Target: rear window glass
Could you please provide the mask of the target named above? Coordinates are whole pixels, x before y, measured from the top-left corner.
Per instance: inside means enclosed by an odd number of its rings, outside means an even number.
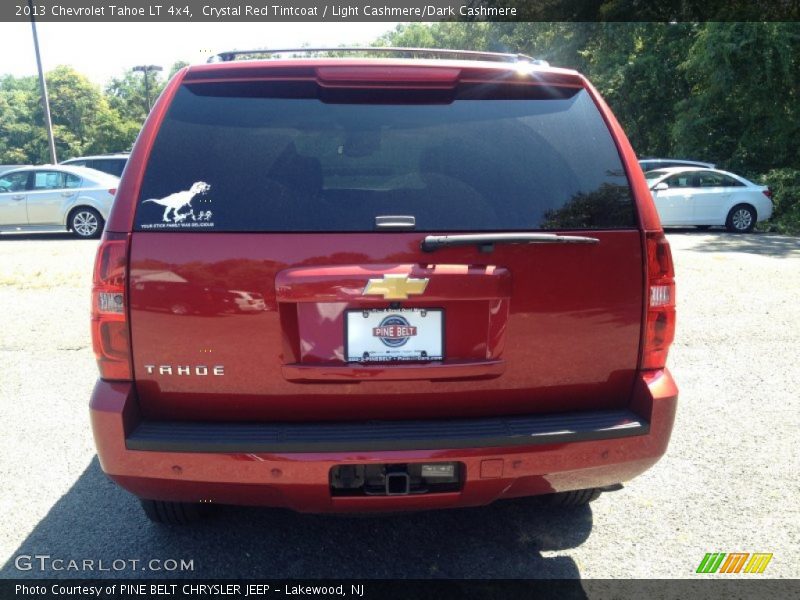
[[[90,167],[118,177],[120,177],[126,164],[126,159],[98,159],[93,161]]]
[[[627,180],[618,152],[598,109],[583,89],[570,97],[546,99],[457,99],[444,103],[361,103],[326,102],[314,97],[283,97],[237,87],[234,93],[210,82],[179,89],[158,133],[143,180],[136,218],[137,230],[178,229],[190,231],[373,231],[378,216],[399,215],[414,217],[417,231],[512,231],[546,229],[621,228],[634,227],[634,211]]]

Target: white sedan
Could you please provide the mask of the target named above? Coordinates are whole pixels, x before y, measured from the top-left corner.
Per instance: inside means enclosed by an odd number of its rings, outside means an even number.
[[[47,165],[39,167],[28,167],[11,170],[0,174],[0,232],[29,232],[63,230],[72,231],[77,237],[84,238],[98,237],[102,233],[104,225],[110,211],[119,181],[117,177],[89,168]]]
[[[769,219],[772,213],[771,192],[768,187],[756,184],[735,174],[715,169],[684,167],[674,167],[647,172],[646,176],[663,226],[696,226],[706,228],[712,226],[724,226],[731,232],[743,233],[751,231],[757,222]]]

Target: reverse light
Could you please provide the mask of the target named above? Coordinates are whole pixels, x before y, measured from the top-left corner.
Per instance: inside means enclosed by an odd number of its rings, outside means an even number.
[[[125,284],[127,265],[128,235],[106,232],[98,248],[93,275],[91,322],[93,347],[101,378],[108,380],[131,380],[129,332],[125,302]]]
[[[672,300],[671,296],[672,288],[667,285],[655,285],[650,287],[650,307],[654,308],[664,306],[668,306]]]
[[[662,231],[646,233],[648,292],[647,318],[641,369],[661,369],[665,366],[669,348],[674,338],[676,320],[675,311],[675,291],[674,268],[669,244]]]
[[[124,314],[124,294],[116,292],[100,292],[97,297],[98,303],[98,313],[115,313]]]

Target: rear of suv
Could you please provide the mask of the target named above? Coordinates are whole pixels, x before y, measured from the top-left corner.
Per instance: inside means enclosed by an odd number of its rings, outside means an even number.
[[[153,108],[133,150],[96,258],[91,326],[100,375],[91,400],[92,425],[102,468],[114,481],[140,498],[150,519],[186,523],[210,503],[273,506],[309,512],[391,511],[484,505],[502,498],[545,495],[560,504],[582,504],[649,469],[666,451],[677,403],[677,389],[665,364],[675,327],[674,277],[670,251],[636,156],[610,110],[584,76],[517,56],[468,54],[468,61],[451,51],[448,59],[350,59],[234,60],[185,68],[173,78]]]

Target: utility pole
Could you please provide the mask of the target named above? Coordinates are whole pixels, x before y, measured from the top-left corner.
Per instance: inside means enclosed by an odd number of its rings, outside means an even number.
[[[146,101],[146,112],[149,113],[152,107],[150,97],[150,91],[148,75],[149,72],[157,72],[163,70],[162,66],[154,65],[139,65],[132,68],[132,70],[136,72],[142,72],[144,77],[144,82]]]
[[[37,64],[45,122],[48,136],[51,161],[52,164],[57,164],[57,158],[50,110],[49,99],[46,82],[43,71],[38,40],[37,30],[34,15],[33,0],[28,0],[33,37],[35,53]]]

